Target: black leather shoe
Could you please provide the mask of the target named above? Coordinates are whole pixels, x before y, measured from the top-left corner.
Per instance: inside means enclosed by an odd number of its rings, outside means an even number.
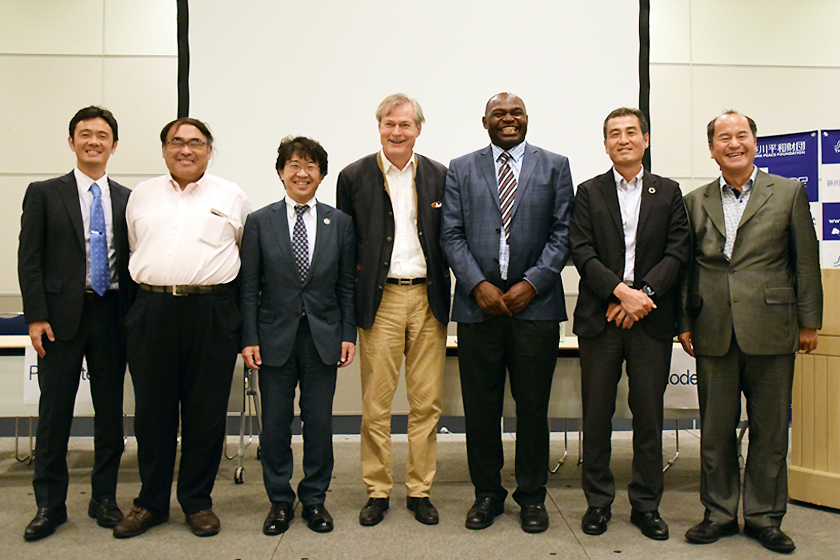
[[[758,540],[763,547],[774,552],[787,553],[793,552],[796,548],[793,540],[788,536],[778,527],[773,526],[757,527],[745,524],[744,529],[744,534],[749,537]]]
[[[609,508],[589,507],[582,518],[581,526],[584,533],[590,535],[600,535],[607,531],[607,525],[611,518],[611,512]]]
[[[33,541],[41,539],[54,533],[56,527],[66,522],[67,518],[66,507],[61,506],[53,508],[39,508],[37,514],[25,529],[24,538],[27,541]]]
[[[117,505],[115,500],[104,498],[98,501],[91,499],[89,503],[88,513],[89,517],[96,519],[99,526],[106,528],[113,528],[123,519],[124,515]]]
[[[495,517],[503,513],[504,509],[504,502],[490,497],[477,498],[469,511],[468,511],[465,524],[466,528],[474,530],[483,529],[492,525]]]
[[[329,532],[333,530],[333,520],[331,516],[323,503],[303,506],[302,512],[302,516],[308,523],[308,528],[314,532],[323,533]]]
[[[414,497],[408,496],[406,500],[406,506],[408,510],[414,512],[415,519],[421,523],[428,525],[434,525],[439,523],[439,515],[437,510],[428,497]]]
[[[359,519],[360,525],[365,526],[374,526],[383,520],[385,511],[389,510],[389,498],[369,498],[367,502],[360,512]]]
[[[686,533],[686,538],[689,542],[697,544],[709,544],[718,541],[720,537],[738,534],[739,530],[737,519],[731,521],[725,524],[720,524],[705,518],[702,522],[689,529]]]
[[[294,516],[294,511],[291,503],[285,502],[273,502],[263,525],[263,532],[265,535],[272,536],[284,533],[289,527],[289,525]]]
[[[523,507],[520,512],[520,522],[522,530],[528,533],[538,533],[547,530],[549,526],[549,517],[543,502],[538,504],[530,504]]]
[[[631,522],[641,530],[642,534],[651,539],[656,540],[667,540],[669,537],[669,530],[667,524],[660,516],[657,510],[642,512],[632,509],[630,518]]]

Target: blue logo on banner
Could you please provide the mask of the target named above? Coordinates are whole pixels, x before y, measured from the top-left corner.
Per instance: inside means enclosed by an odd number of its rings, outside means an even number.
[[[818,201],[818,137],[816,131],[761,137],[757,138],[757,145],[755,163],[758,167],[766,169],[771,173],[798,180],[805,184],[809,201],[814,202]]]
[[[823,203],[822,207],[823,219],[823,241],[840,240],[840,203]]]
[[[824,130],[822,133],[822,164],[833,164],[840,163],[840,130]]]

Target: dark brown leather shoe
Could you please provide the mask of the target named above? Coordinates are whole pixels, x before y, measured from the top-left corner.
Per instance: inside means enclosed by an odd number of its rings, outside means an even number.
[[[25,527],[24,538],[27,541],[33,541],[38,540],[53,534],[57,526],[63,524],[67,519],[66,507],[62,506],[53,508],[39,508],[36,515],[30,523]]]
[[[291,503],[285,502],[273,502],[269,512],[264,522],[263,529],[263,533],[268,536],[273,536],[281,534],[288,530],[290,523],[294,516],[294,510]]]
[[[369,498],[367,502],[360,512],[359,519],[360,525],[365,526],[374,526],[383,520],[385,511],[389,510],[389,497],[384,498]]]
[[[690,542],[696,544],[710,544],[716,542],[723,536],[728,536],[738,534],[739,528],[737,518],[725,524],[720,524],[706,518],[702,522],[689,529],[686,533],[686,539]]]
[[[191,514],[186,514],[186,520],[190,527],[194,535],[201,537],[213,536],[219,533],[221,526],[220,520],[212,510],[208,509]]]
[[[329,532],[333,530],[333,520],[331,516],[323,503],[303,506],[301,515],[308,523],[308,528],[313,531],[321,533]]]
[[[788,536],[778,527],[774,526],[756,527],[751,525],[745,524],[744,529],[744,534],[749,537],[758,540],[762,546],[772,551],[782,553],[792,553],[796,548],[793,540]]]
[[[89,517],[96,519],[99,526],[106,528],[113,528],[125,517],[114,500],[107,498],[98,501],[91,498],[89,504],[88,513]]]
[[[439,523],[439,515],[437,510],[428,497],[414,497],[408,496],[406,500],[406,506],[408,510],[414,512],[415,519],[421,523],[428,525],[434,525]]]
[[[132,506],[128,513],[114,528],[113,533],[115,538],[130,538],[142,534],[152,527],[163,523],[168,520],[168,515],[162,516],[157,516],[146,510],[137,506]]]

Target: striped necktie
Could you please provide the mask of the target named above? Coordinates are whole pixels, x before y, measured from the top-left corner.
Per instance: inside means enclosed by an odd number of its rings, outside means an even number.
[[[500,210],[505,233],[505,240],[509,245],[510,226],[515,198],[517,183],[509,163],[511,156],[509,152],[505,151],[499,156],[500,166],[498,176]]]

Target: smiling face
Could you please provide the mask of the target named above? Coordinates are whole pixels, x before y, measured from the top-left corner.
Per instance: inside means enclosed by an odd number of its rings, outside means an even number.
[[[104,175],[107,162],[116,149],[117,145],[113,138],[113,133],[109,124],[101,117],[82,121],[77,124],[72,137],[68,139],[71,150],[75,152],[77,159],[77,165],[81,171],[92,178],[97,179]]]
[[[756,139],[752,132],[749,122],[745,116],[735,113],[721,115],[715,122],[713,138],[710,147],[711,156],[719,165],[725,180],[729,182],[731,177],[737,184],[744,175],[748,176],[752,173],[756,147]]]
[[[507,151],[525,140],[527,130],[528,118],[524,103],[519,97],[506,93],[500,93],[491,98],[486,105],[485,115],[482,119],[483,126],[488,132],[492,143]]]
[[[415,114],[413,105],[409,103],[403,103],[393,107],[389,113],[380,120],[378,128],[384,154],[389,161],[400,169],[404,168],[412,154],[416,138],[420,135],[421,127],[415,122]]]
[[[623,115],[608,120],[606,127],[606,138],[604,142],[606,151],[616,168],[624,168],[629,169],[634,168],[637,173],[640,168],[645,151],[649,145],[649,134],[643,134],[638,117],[634,115]]]
[[[278,173],[285,186],[287,196],[299,204],[303,204],[309,201],[314,195],[323,178],[319,164],[307,156],[296,152],[286,162],[284,166]]]
[[[207,143],[207,139],[195,126],[188,124],[182,124],[176,128],[169,131],[166,142],[163,146],[163,156],[172,178],[180,185],[182,189],[191,183],[198,181],[206,171],[212,152],[212,147]]]

